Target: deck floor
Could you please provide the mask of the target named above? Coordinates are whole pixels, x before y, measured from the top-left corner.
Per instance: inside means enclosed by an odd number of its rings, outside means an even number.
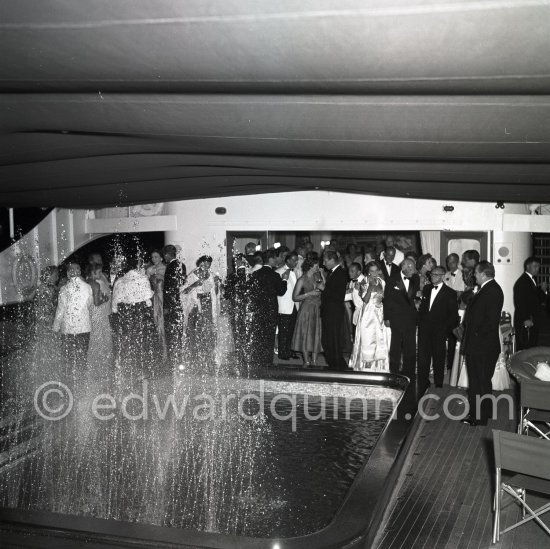
[[[427,408],[432,415],[438,413],[443,416],[433,421],[422,420],[414,440],[376,542],[377,549],[441,548],[450,549],[536,549],[550,546],[550,538],[533,520],[502,536],[499,543],[492,545],[493,452],[492,439],[492,429],[515,431],[516,419],[508,419],[507,404],[500,401],[498,419],[489,421],[488,427],[471,427],[442,415],[443,403],[448,395],[456,393],[466,394],[464,390],[444,385],[443,389],[432,389],[432,394],[439,396],[441,400],[431,400]],[[510,503],[503,512],[501,521],[502,529],[520,519],[521,511],[516,504]],[[457,400],[453,400],[449,407],[450,412],[458,416],[463,409]],[[528,503],[540,506],[545,500],[528,494]],[[505,393],[512,395],[515,391],[511,389]],[[511,500],[505,498],[505,504]]]

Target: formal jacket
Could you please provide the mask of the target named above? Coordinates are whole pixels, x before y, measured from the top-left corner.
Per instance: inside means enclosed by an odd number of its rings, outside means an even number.
[[[349,280],[348,274],[340,264],[333,271],[329,271],[326,278],[325,287],[321,295],[321,314],[327,317],[335,313],[340,313],[344,311],[344,303],[347,285]]]
[[[400,273],[396,278],[390,278],[386,285],[384,293],[384,319],[390,322],[390,328],[405,329],[412,329],[416,326],[417,320],[417,310],[415,304],[415,297],[419,289],[420,281],[418,274],[415,273],[409,282],[409,288],[408,293]]]
[[[457,293],[441,281],[441,285],[430,309],[431,294],[434,287],[433,285],[427,285],[423,288],[421,301],[418,314],[419,331],[428,330],[432,333],[439,333],[444,337],[448,335],[457,326],[459,321],[458,310]]]
[[[91,331],[91,309],[93,302],[92,287],[79,277],[69,278],[67,283],[60,289],[58,303],[53,325],[53,331],[59,331],[63,334],[76,334],[87,333]]]
[[[249,277],[249,293],[248,312],[253,313],[260,313],[268,315],[278,315],[278,302],[277,297],[285,294],[287,290],[287,283],[275,270],[265,265],[252,273]]]
[[[465,329],[464,334],[463,346],[465,354],[474,353],[483,353],[488,352],[495,353],[499,353],[501,347],[499,334],[501,313],[504,300],[502,289],[494,279],[487,282],[475,295],[473,299],[466,309],[464,324]]]
[[[538,325],[543,314],[543,309],[542,304],[545,300],[545,296],[540,288],[538,288],[532,278],[525,272],[515,282],[513,289],[513,297],[515,310],[514,315],[514,326],[523,326],[525,320],[532,320],[535,325]]]
[[[185,265],[175,258],[167,265],[164,278],[163,301],[164,310],[165,314],[171,314],[182,313],[183,309],[180,297],[180,291],[186,280],[186,269]]]
[[[382,266],[382,273],[384,280],[387,286],[389,278],[394,279],[399,278],[401,270],[399,266],[394,263],[393,262],[389,268],[386,263],[383,259],[381,262]]]
[[[296,305],[292,298],[293,291],[297,281],[296,273],[293,271],[289,272],[289,277],[287,281],[287,288],[285,294],[281,296],[278,296],[278,310],[279,314],[285,314],[287,315],[292,314],[294,309],[295,309]],[[277,274],[282,277],[282,276],[289,268],[285,265],[284,265],[276,270]]]

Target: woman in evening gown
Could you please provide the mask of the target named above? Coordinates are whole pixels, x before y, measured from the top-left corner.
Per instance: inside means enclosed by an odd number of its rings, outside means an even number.
[[[181,291],[181,299],[184,310],[184,317],[186,324],[186,336],[184,346],[186,351],[185,355],[190,358],[191,362],[205,366],[213,364],[216,357],[216,330],[220,307],[218,282],[210,270],[212,262],[211,256],[202,256],[196,261],[197,268],[189,274],[186,283]]]
[[[152,265],[147,268],[146,273],[149,279],[154,292],[153,301],[153,313],[155,325],[158,333],[160,347],[163,359],[166,359],[167,353],[164,326],[163,299],[164,278],[166,269],[161,252],[158,250],[154,250],[151,255]]]
[[[384,288],[385,284],[381,275],[378,264],[373,261],[366,265],[366,278],[359,286],[359,293],[363,301],[363,305],[357,323],[354,346],[348,365],[355,370],[362,371],[389,371],[389,366],[386,327],[384,322],[383,305]]]
[[[318,262],[318,255],[312,251],[302,263],[302,275],[297,281],[293,293],[293,300],[300,303],[294,332],[291,344],[291,349],[302,353],[304,367],[316,366],[317,356],[322,351],[321,338],[321,292],[324,288],[324,283]]]

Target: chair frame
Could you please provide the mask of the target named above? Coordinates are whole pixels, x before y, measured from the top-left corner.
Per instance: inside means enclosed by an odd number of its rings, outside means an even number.
[[[540,381],[528,380],[523,380],[520,384],[520,408],[518,428],[517,432],[521,435],[529,435],[530,430],[536,433],[539,438],[550,440],[550,383]],[[541,420],[532,420],[528,417],[532,408],[547,414],[549,421]],[[534,392],[541,392],[539,391],[548,392],[548,398],[545,402],[541,402],[540,395],[535,395],[537,405],[533,405],[532,397]],[[538,421],[538,423],[546,425],[548,431],[544,431],[532,421]],[[528,405],[531,401],[531,407]]]
[[[499,467],[500,462],[500,458],[497,454],[497,446],[500,455],[500,442],[501,438],[508,438],[517,437],[526,438],[525,445],[526,451],[529,451],[529,446],[535,447],[548,444],[548,458],[550,461],[550,443],[536,438],[528,438],[518,434],[493,430],[493,435],[495,447],[495,459],[496,463],[495,472],[495,491],[493,503],[494,516],[493,519],[493,535],[492,540],[493,544],[497,543],[500,539],[500,535],[508,532],[532,520],[538,523],[545,532],[550,536],[550,525],[545,524],[540,517],[550,510],[550,502],[536,509],[532,509],[527,503],[526,498],[526,489],[522,487],[514,485],[513,482],[504,482],[502,479],[502,471],[503,467]],[[500,530],[500,516],[503,498],[505,493],[511,496],[513,500],[519,504],[522,510],[522,520],[510,526],[503,530]],[[524,472],[523,476],[530,476]],[[529,517],[525,516],[528,511]],[[543,448],[545,452],[547,448]]]

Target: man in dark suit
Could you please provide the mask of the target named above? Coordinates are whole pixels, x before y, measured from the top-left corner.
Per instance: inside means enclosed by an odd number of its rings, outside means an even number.
[[[348,280],[347,272],[340,264],[337,252],[329,250],[324,252],[323,259],[324,265],[328,272],[324,289],[321,295],[322,346],[329,369],[340,371],[348,370],[348,366],[343,356],[343,349],[342,326],[345,320],[345,297]]]
[[[494,267],[489,261],[482,261],[475,267],[475,277],[476,283],[480,288],[475,295],[466,310],[464,325],[465,325],[463,344],[469,383],[468,396],[470,415],[462,421],[470,425],[486,425],[491,413],[491,403],[488,398],[482,399],[483,396],[490,396],[492,392],[492,378],[501,349],[499,333],[501,313],[504,299],[502,289],[494,279],[495,273]]]
[[[413,381],[416,377],[416,336],[417,310],[415,304],[415,297],[419,289],[420,283],[419,277],[416,271],[416,265],[414,259],[406,258],[401,264],[401,272],[396,278],[388,280],[384,293],[384,317],[386,325],[391,329],[391,341],[389,355],[390,369],[391,373],[400,373],[401,358],[403,358],[403,366],[401,373],[407,376]]]
[[[287,282],[290,270],[280,275],[274,270],[278,261],[276,250],[270,249],[263,254],[257,253],[254,258],[253,271],[248,279],[249,289],[249,299],[247,311],[247,323],[250,333],[250,350],[248,354],[252,365],[257,368],[271,366],[273,362],[273,357],[278,316],[278,302],[277,297],[285,295],[287,288]]]
[[[516,337],[516,350],[521,350],[537,346],[538,340],[540,323],[544,313],[543,304],[546,298],[544,291],[545,287],[542,288],[537,286],[536,277],[538,276],[541,264],[539,260],[533,257],[528,257],[524,263],[524,272],[518,279],[513,287],[514,313],[514,326]]]
[[[400,272],[400,268],[394,261],[396,254],[396,249],[392,246],[388,246],[382,254],[382,272],[386,285],[390,278],[394,279],[398,278]]]
[[[442,282],[446,272],[443,266],[435,266],[431,272],[431,278],[432,284],[424,286],[419,311],[418,352],[418,371],[419,385],[421,389],[428,388],[430,384],[429,375],[430,363],[433,363],[434,381],[436,387],[442,387],[445,368],[446,342],[447,337],[458,324],[458,305],[456,292]]]
[[[164,279],[163,300],[164,323],[167,348],[167,352],[172,365],[176,367],[182,364],[183,354],[183,335],[184,317],[183,308],[180,297],[180,291],[186,280],[186,267],[176,257],[177,252],[175,246],[171,245],[166,245],[163,250],[163,255],[167,265]]]

